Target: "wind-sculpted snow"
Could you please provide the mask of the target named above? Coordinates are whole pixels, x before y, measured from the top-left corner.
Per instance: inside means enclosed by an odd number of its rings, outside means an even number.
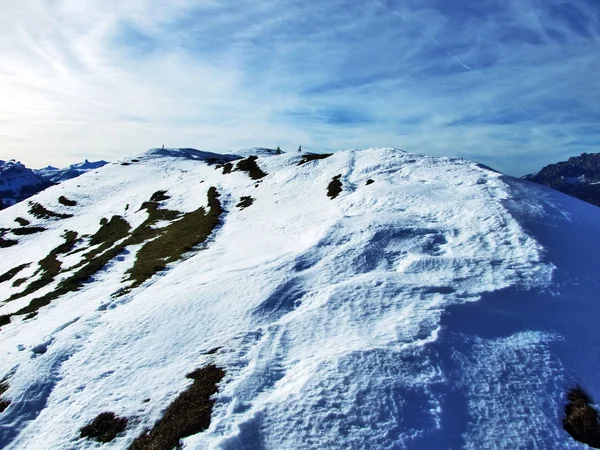
[[[301,154],[276,154],[262,148],[255,162],[266,175],[257,183],[240,170],[224,174],[217,166],[233,159],[185,149],[156,149],[126,165],[110,165],[42,192],[32,200],[49,210],[74,216],[59,220],[34,218],[22,204],[0,213],[0,227],[10,229],[19,216],[47,230],[20,238],[16,246],[1,250],[0,274],[23,265],[18,276],[35,278],[36,264],[61,243],[64,228],[84,236],[96,233],[100,219],[121,216],[134,230],[148,219],[148,211],[139,207],[159,190],[167,193],[160,207],[187,214],[205,205],[209,186],[216,186],[223,211],[222,221],[206,242],[135,288],[118,296],[143,244],[128,246],[75,292],[66,293],[28,319],[16,315],[0,332],[0,380],[7,377],[9,406],[0,416],[0,447],[12,449],[97,448],[79,435],[80,429],[106,410],[128,419],[127,429],[103,448],[124,449],[159,420],[169,405],[189,386],[188,373],[211,364],[224,370],[208,430],[183,439],[184,448],[221,449],[583,448],[560,427],[567,390],[579,382],[594,398],[600,398],[595,355],[600,341],[596,332],[600,212],[594,207],[460,159],[426,157],[391,149],[338,152],[327,158],[304,160]],[[59,255],[62,270],[48,290],[66,278],[85,252],[85,238],[71,254]],[[33,298],[28,296],[0,305],[0,316],[20,310]],[[343,188],[336,198],[327,197],[328,184],[337,176]],[[9,281],[0,283],[0,298],[6,299],[18,291]],[[68,208],[57,201],[62,194],[77,204]],[[246,196],[254,199],[245,209],[235,206]],[[169,227],[168,219],[154,226]]]

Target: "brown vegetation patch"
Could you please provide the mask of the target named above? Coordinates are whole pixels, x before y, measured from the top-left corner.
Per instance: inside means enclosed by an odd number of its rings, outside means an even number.
[[[222,173],[224,174],[228,174],[232,172],[233,168],[233,164],[231,163],[226,163],[222,165],[223,170]]]
[[[118,215],[114,215],[109,221],[105,219],[101,221],[101,225],[97,232],[91,236],[90,245],[93,246],[98,245],[107,246],[111,246],[117,241],[126,237],[131,227],[128,222]]]
[[[30,225],[31,222],[30,221],[26,219],[21,217],[18,217],[13,220],[19,224],[19,225],[24,227],[25,226]]]
[[[21,271],[28,267],[31,263],[27,263],[15,267],[9,270],[0,276],[0,283],[8,281],[12,279]]]
[[[159,230],[153,230],[157,237],[149,241],[138,251],[134,265],[129,271],[129,279],[133,281],[132,287],[138,286],[158,272],[162,270],[170,263],[179,259],[183,253],[191,250],[197,245],[205,241],[210,235],[219,222],[219,218],[222,211],[221,205],[218,199],[219,195],[215,187],[211,187],[208,191],[208,198],[209,210],[207,213],[202,206],[195,211],[185,214],[179,219]],[[135,231],[131,239],[138,243],[139,238],[134,237]],[[143,235],[149,231],[140,230],[139,233]],[[161,210],[154,210],[155,214]]]
[[[42,205],[38,203],[33,202],[29,202],[30,207],[29,212],[30,214],[39,219],[50,219],[54,218],[59,219],[63,219],[73,217],[71,214],[66,214],[56,213],[47,209]]]
[[[166,195],[166,191],[162,190],[159,190],[152,195],[150,199],[151,202],[158,202],[166,200],[170,198],[170,196]]]
[[[90,245],[97,247],[84,255],[82,261],[73,268],[78,270],[59,284],[55,290],[41,297],[32,300],[29,305],[17,311],[14,315],[22,315],[36,313],[38,309],[49,304],[53,300],[65,294],[79,290],[83,284],[115,258],[129,245],[138,244],[157,235],[158,230],[151,229],[151,225],[158,220],[176,218],[179,212],[158,209],[158,203],[152,201],[144,203],[143,208],[148,210],[149,216],[146,221],[130,234],[131,227],[120,215],[113,216],[110,221],[104,219],[100,221],[101,225],[97,232],[91,236]]]
[[[247,208],[253,204],[254,200],[251,196],[243,196],[240,198],[240,202],[235,206],[241,209]]]
[[[12,285],[14,287],[19,287],[23,284],[29,280],[29,278],[25,277],[23,277],[15,280]]]
[[[148,214],[148,218],[137,228],[132,233],[128,240],[127,245],[134,245],[142,243],[147,240],[155,237],[161,231],[152,227],[159,221],[172,221],[180,217],[182,213],[173,210],[161,209],[157,199],[165,200],[171,197],[165,196],[165,191],[159,191],[154,193],[150,201],[142,203],[140,210],[145,209]]]
[[[6,239],[2,237],[0,237],[0,248],[6,248],[14,246],[18,244],[18,241],[16,240],[10,239]]]
[[[127,428],[128,419],[117,416],[111,412],[103,412],[96,417],[92,422],[80,429],[80,437],[85,438],[92,439],[102,443],[111,442],[118,434],[123,432]]]
[[[327,190],[327,196],[331,198],[331,199],[335,199],[342,191],[342,184],[340,180],[341,176],[341,174],[336,176],[335,176],[329,184]]]
[[[180,439],[202,432],[210,426],[212,409],[215,401],[210,398],[218,391],[217,384],[221,381],[225,374],[223,370],[212,364],[186,375],[194,381],[191,386],[177,397],[169,406],[162,417],[150,431],[144,433],[132,443],[129,450],[171,450],[180,446]]]
[[[592,401],[582,388],[578,386],[568,392],[568,402],[565,408],[565,416],[563,420],[564,429],[576,440],[586,444],[594,448],[600,448],[600,424],[597,412],[592,405]]]
[[[12,301],[28,295],[44,287],[53,282],[56,276],[60,273],[61,263],[56,256],[66,253],[72,249],[76,242],[78,234],[73,231],[67,231],[64,235],[65,242],[54,249],[44,258],[38,262],[39,268],[35,274],[40,273],[40,277],[32,282],[22,291],[11,296],[7,301]]]
[[[305,164],[311,161],[324,159],[329,157],[333,155],[331,154],[317,154],[307,153],[303,155],[302,154],[302,158],[298,164],[298,166]]]
[[[85,254],[84,253],[83,260],[74,268],[78,268],[92,261],[98,256],[113,246],[117,242],[127,237],[131,228],[128,222],[122,217],[122,216],[116,215],[111,218],[110,222],[104,218],[100,220],[100,227],[97,232],[91,236],[89,246],[98,246]]]
[[[236,164],[235,169],[237,171],[242,171],[248,173],[251,179],[255,180],[260,179],[268,175],[260,169],[256,161],[259,157],[252,155],[245,159],[241,160]]]
[[[58,200],[59,203],[65,206],[76,206],[77,204],[77,202],[69,199],[64,196],[61,195]]]
[[[18,236],[28,235],[35,234],[41,232],[46,231],[46,228],[42,227],[26,227],[24,226],[20,228],[11,229],[12,233]]]
[[[11,403],[10,401],[3,398],[2,399],[2,395],[8,390],[8,385],[5,380],[1,382],[0,383],[0,413],[3,413],[10,404]]]
[[[147,202],[142,207],[148,210],[149,218],[130,234],[130,225],[120,216],[113,216],[110,221],[105,222],[91,238],[91,245],[98,245],[98,247],[84,255],[82,263],[75,267],[76,272],[59,283],[55,290],[33,300],[25,307],[17,311],[12,315],[25,315],[36,313],[38,309],[49,304],[55,299],[65,294],[79,290],[83,284],[115,258],[128,246],[142,243],[152,239],[143,246],[138,253],[134,266],[129,273],[134,287],[146,280],[170,263],[178,259],[181,255],[206,239],[219,222],[219,218],[222,211],[221,205],[218,199],[219,195],[215,188],[211,187],[208,192],[209,213],[205,213],[204,208],[200,208],[196,211],[186,214],[180,219],[161,229],[155,229],[151,227],[157,220],[172,220],[178,217],[181,212],[159,209],[158,203],[153,201]],[[0,317],[0,327],[2,322],[10,323],[10,315],[4,318]],[[122,289],[120,293],[125,294],[129,289]],[[57,259],[58,268],[60,272],[60,263]],[[46,262],[56,264],[51,259]],[[56,273],[56,266],[51,265]]]

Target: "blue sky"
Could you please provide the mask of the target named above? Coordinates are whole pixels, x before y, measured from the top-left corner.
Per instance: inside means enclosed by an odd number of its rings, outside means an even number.
[[[29,166],[64,165],[86,158],[115,160],[162,144],[220,151],[256,145],[318,151],[387,146],[430,155],[451,155],[475,159],[512,175],[523,175],[548,163],[584,152],[600,152],[600,5],[597,0],[469,0],[330,0],[326,2],[279,0],[228,1],[210,0],[129,0],[125,2],[90,0],[1,0],[3,12],[0,22],[0,159],[17,158]]]

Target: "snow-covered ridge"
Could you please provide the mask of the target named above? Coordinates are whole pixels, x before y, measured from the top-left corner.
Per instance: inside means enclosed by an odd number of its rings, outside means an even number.
[[[4,238],[19,240],[15,246],[1,250],[0,274],[30,262],[13,280],[0,283],[0,299],[7,299],[36,278],[37,263],[63,242],[64,230],[75,230],[79,236],[96,234],[101,219],[120,215],[134,230],[149,217],[143,206],[158,190],[167,194],[160,207],[185,214],[205,205],[209,188],[215,186],[224,210],[220,224],[207,241],[126,295],[115,296],[142,245],[130,246],[107,264],[78,291],[59,296],[29,320],[18,314],[0,332],[0,380],[7,378],[9,406],[0,416],[0,446],[11,449],[97,448],[95,443],[79,438],[79,429],[105,410],[131,419],[125,432],[103,448],[123,449],[158,419],[172,400],[189,384],[184,374],[211,363],[224,369],[209,430],[184,439],[184,449],[287,448],[582,448],[560,428],[565,390],[579,382],[596,398],[600,398],[600,382],[588,352],[600,345],[596,328],[598,276],[599,223],[597,208],[527,182],[506,177],[464,159],[427,157],[391,149],[348,150],[302,164],[302,153],[258,154],[255,162],[267,176],[255,180],[235,165],[253,151],[224,155],[190,149],[155,149],[47,189],[30,200],[54,212],[73,215],[64,219],[37,219],[26,202],[0,213]],[[0,304],[0,316],[17,312],[38,296],[53,290],[85,253],[59,255],[64,271],[39,292]],[[15,234],[16,216],[47,230],[26,236]],[[328,185],[339,175],[343,191],[333,200],[326,195]],[[237,206],[244,197],[254,200],[248,207]],[[77,203],[72,207],[59,202],[60,196]],[[30,278],[24,285],[12,286],[17,278]]]
[[[136,156],[132,159],[159,158],[182,158],[206,162],[212,164],[216,162],[224,163],[238,159],[245,158],[249,156],[274,156],[284,154],[281,150],[259,147],[252,147],[241,149],[227,153],[218,153],[199,150],[191,148],[154,148]]]
[[[73,164],[68,167],[61,169],[51,166],[36,170],[33,171],[38,175],[53,183],[59,183],[69,179],[75,178],[89,171],[96,170],[110,163],[102,160],[98,161],[89,161],[87,159],[80,163]]]

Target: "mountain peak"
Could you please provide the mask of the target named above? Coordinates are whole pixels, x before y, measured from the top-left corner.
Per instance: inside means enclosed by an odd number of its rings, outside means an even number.
[[[524,176],[523,178],[550,187],[559,191],[600,207],[600,153],[584,153],[579,156],[571,157],[566,161],[550,164],[544,167],[538,172]]]

